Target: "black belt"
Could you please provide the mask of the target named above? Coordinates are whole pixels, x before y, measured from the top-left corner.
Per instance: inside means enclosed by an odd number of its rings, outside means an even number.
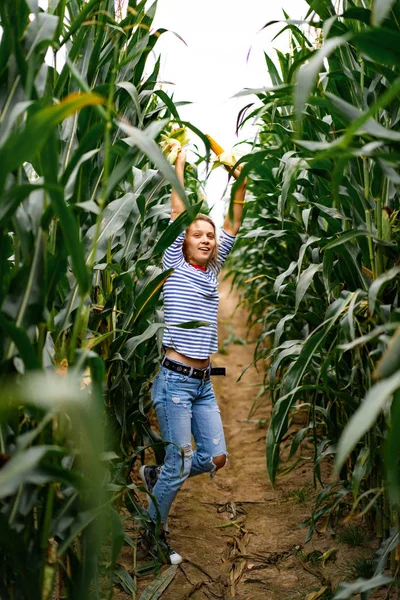
[[[192,377],[197,379],[206,380],[215,375],[221,375],[226,376],[226,369],[222,367],[217,367],[213,368],[210,366],[203,369],[198,369],[188,366],[182,364],[171,360],[166,357],[163,358],[161,365],[168,369],[186,376]]]

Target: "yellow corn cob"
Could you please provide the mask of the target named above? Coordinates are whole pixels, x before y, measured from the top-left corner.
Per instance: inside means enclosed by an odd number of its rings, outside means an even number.
[[[210,135],[206,134],[207,139],[209,140],[212,151],[215,153],[218,158],[224,153],[224,150]],[[229,173],[231,169],[228,165],[224,165],[224,167]]]
[[[212,151],[219,157],[224,151],[223,149],[210,135],[206,134],[206,136],[210,143]]]

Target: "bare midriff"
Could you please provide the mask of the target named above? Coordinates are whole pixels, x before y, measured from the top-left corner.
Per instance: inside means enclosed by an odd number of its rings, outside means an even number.
[[[203,369],[207,367],[210,362],[210,358],[202,359],[198,359],[186,356],[180,353],[169,347],[168,346],[165,350],[166,355],[169,359],[177,361],[198,369]]]

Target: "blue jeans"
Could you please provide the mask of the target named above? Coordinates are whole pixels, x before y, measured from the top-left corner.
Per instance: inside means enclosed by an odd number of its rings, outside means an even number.
[[[161,523],[165,523],[172,503],[179,489],[187,477],[210,471],[211,477],[217,470],[212,458],[221,455],[227,455],[224,435],[220,413],[210,378],[204,381],[179,374],[162,366],[153,383],[152,390],[152,398],[163,440],[169,443],[166,448],[165,462],[153,491],[161,518]],[[151,519],[155,522],[157,518],[157,510],[154,502],[150,500],[149,511]],[[193,434],[197,450],[193,451],[191,440]]]

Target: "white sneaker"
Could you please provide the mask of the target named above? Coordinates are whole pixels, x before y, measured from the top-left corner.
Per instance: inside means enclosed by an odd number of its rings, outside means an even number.
[[[163,563],[174,565],[180,564],[183,560],[182,556],[171,548],[167,540],[166,532],[164,531],[160,532],[159,538],[157,540],[149,531],[145,531],[142,535],[142,541],[141,539],[142,546],[146,551],[156,558],[161,559]]]

